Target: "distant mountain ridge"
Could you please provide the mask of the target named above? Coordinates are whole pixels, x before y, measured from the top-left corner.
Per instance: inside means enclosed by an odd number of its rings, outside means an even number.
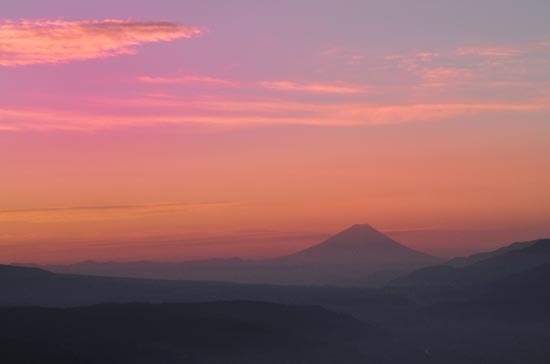
[[[524,249],[534,244],[536,240],[535,241],[521,242],[516,242],[501,248],[491,251],[478,253],[465,257],[457,257],[450,260],[444,264],[456,267],[462,267],[473,264],[492,257],[506,253],[511,251]]]
[[[317,305],[339,311],[347,307],[353,312],[357,306],[367,310],[369,318],[378,316],[380,308],[385,312],[414,307],[414,302],[402,297],[373,289],[363,288],[304,285],[300,286],[259,284],[246,284],[222,282],[170,280],[163,280],[94,276],[53,273],[41,269],[0,265],[0,306],[12,306],[69,307],[105,303],[119,303],[140,302],[155,303],[178,302],[209,302],[223,300],[241,300],[270,302],[286,304]],[[0,344],[0,358],[2,353]]]
[[[487,254],[485,259],[463,267],[455,267],[448,265],[433,266],[420,269],[399,278],[392,282],[392,286],[403,287],[409,287],[419,289],[455,289],[478,285],[525,271],[550,262],[550,239],[540,239],[535,241],[516,244],[513,249],[509,249],[503,253],[493,253]]]
[[[120,263],[116,262],[106,263],[87,261],[71,265],[47,265],[42,268],[61,273],[161,279],[222,281],[244,283],[360,285],[382,284],[400,274],[437,263],[439,259],[406,247],[366,224],[357,224],[318,244],[307,249],[283,257],[261,260],[245,260],[237,258],[164,263],[160,262],[132,262]]]

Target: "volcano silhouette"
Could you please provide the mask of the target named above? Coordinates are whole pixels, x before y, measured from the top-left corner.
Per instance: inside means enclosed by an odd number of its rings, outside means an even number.
[[[287,256],[260,260],[224,259],[213,259],[197,261],[171,262],[86,262],[65,266],[44,266],[50,271],[61,273],[177,280],[216,281],[247,283],[296,284],[372,285],[384,283],[419,268],[428,266],[440,262],[436,258],[409,248],[393,240],[367,224],[357,224],[314,246]]]
[[[331,264],[354,265],[359,264],[364,265],[381,266],[422,265],[437,262],[436,258],[409,248],[399,243],[380,232],[368,224],[357,224],[314,246],[287,256],[278,259],[286,263],[303,265],[310,264],[320,265]]]

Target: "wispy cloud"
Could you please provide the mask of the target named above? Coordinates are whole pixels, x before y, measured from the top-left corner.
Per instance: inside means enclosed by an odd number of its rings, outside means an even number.
[[[320,54],[322,57],[327,58],[335,59],[343,62],[348,65],[354,66],[358,66],[362,64],[366,60],[366,56],[357,52],[355,52],[347,47],[337,46],[338,47],[333,47],[323,50]]]
[[[32,20],[28,19],[14,20],[5,20],[0,20],[0,66],[23,66],[36,64],[63,63],[81,60],[104,58],[136,53],[135,47],[145,43],[172,41],[181,38],[189,38],[200,35],[201,31],[197,28],[168,21],[154,21],[120,20],[115,19],[72,21],[60,20]]]
[[[357,94],[366,93],[367,89],[363,87],[341,83],[299,83],[291,81],[266,81],[258,83],[262,87],[268,89],[280,91],[301,92],[321,93],[332,94]]]
[[[531,94],[542,94],[541,82],[548,78],[547,66],[550,47],[546,42],[527,42],[514,44],[496,44],[461,46],[446,49],[416,50],[408,53],[383,56],[380,68],[396,83],[402,80],[401,87],[414,91],[421,89],[423,93],[428,88],[436,87],[449,95],[454,92],[459,98],[464,99],[465,86],[473,94],[479,94],[479,90],[495,87],[514,87],[521,84],[524,88],[530,87]],[[424,97],[437,97],[442,94],[423,94]],[[499,91],[495,90],[493,98],[497,97]],[[472,98],[467,94],[465,98]],[[537,75],[535,79],[532,75]]]
[[[162,204],[140,205],[119,205],[97,206],[64,207],[44,208],[22,209],[12,209],[0,210],[0,222],[18,222],[45,223],[75,221],[86,221],[105,220],[135,218],[142,216],[179,213],[193,211],[199,208],[215,208],[228,205],[231,203],[219,202],[211,203],[182,203]]]
[[[455,53],[459,56],[466,56],[471,55],[475,56],[498,57],[507,57],[516,56],[520,55],[523,51],[520,47],[483,47],[477,46],[479,47],[466,47],[458,48]]]
[[[382,58],[388,61],[399,61],[408,64],[429,63],[442,56],[442,54],[438,52],[426,51],[416,51],[411,54],[401,55],[387,55]]]
[[[324,94],[362,94],[367,92],[367,88],[363,86],[355,85],[339,81],[326,83],[320,82],[298,82],[286,80],[280,81],[264,81],[245,83],[204,75],[184,75],[182,76],[163,77],[145,76],[141,76],[136,79],[140,82],[150,84],[165,85],[204,86],[219,87],[244,88],[253,90],[256,89],[265,89],[273,91],[296,92]]]
[[[450,84],[455,84],[470,81],[474,78],[473,72],[470,70],[462,68],[448,67],[436,67],[434,68],[427,68],[422,71],[421,76],[422,81],[425,86],[437,86],[435,87],[447,86]]]
[[[234,87],[238,87],[240,84],[234,81],[209,76],[195,75],[184,75],[186,76],[166,77],[140,76],[137,80],[143,83],[153,84],[168,85],[172,84],[183,85],[202,85],[211,86]]]
[[[191,99],[182,97],[158,98],[147,98],[123,100],[110,106],[117,108],[116,112],[96,114],[92,112],[79,112],[67,110],[26,110],[0,109],[0,128],[15,130],[63,130],[86,131],[125,127],[146,126],[161,124],[181,124],[230,125],[234,126],[267,124],[272,125],[316,125],[339,126],[371,125],[392,124],[445,120],[453,117],[495,112],[529,112],[543,110],[548,110],[548,103],[541,100],[513,103],[427,103],[383,105],[358,102],[327,103],[317,102],[304,102],[265,98],[228,98],[216,97]],[[154,109],[154,113],[142,111]]]

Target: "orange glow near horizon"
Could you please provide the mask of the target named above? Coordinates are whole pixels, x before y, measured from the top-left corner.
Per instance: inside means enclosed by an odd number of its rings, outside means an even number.
[[[171,128],[153,133],[147,129],[129,136],[124,131],[73,135],[70,142],[64,139],[69,135],[18,134],[10,147],[18,156],[17,160],[2,159],[2,164],[11,173],[3,178],[4,205],[11,208],[0,211],[0,223],[3,227],[2,256],[11,261],[50,261],[65,262],[91,258],[104,260],[161,259],[188,259],[229,256],[260,257],[274,256],[310,245],[354,223],[368,222],[382,230],[422,229],[450,231],[537,227],[543,235],[550,197],[541,193],[550,182],[550,171],[546,169],[545,138],[538,134],[512,141],[516,130],[502,128],[499,137],[488,130],[477,136],[459,136],[461,125],[454,125],[455,130],[444,130],[435,124],[409,126],[410,131],[388,130],[381,125],[364,136],[355,128],[342,130],[277,127],[270,130],[257,129],[187,134],[179,134]],[[437,239],[428,237],[414,246],[440,255],[476,250],[467,240],[463,246],[447,246]],[[242,231],[260,231],[265,233],[251,235]],[[97,140],[102,140],[101,149],[95,149]],[[459,149],[466,142],[469,150]]]
[[[38,17],[15,4],[0,23],[0,263],[20,262],[65,263],[83,260],[182,260],[227,257],[263,258],[285,254],[307,247],[355,223],[368,223],[413,248],[441,256],[470,253],[517,241],[550,236],[550,86],[548,34],[524,34],[511,40],[461,33],[442,42],[437,33],[458,31],[438,25],[421,37],[396,24],[390,33],[383,22],[358,20],[359,33],[348,23],[335,27],[298,9],[271,9],[293,25],[281,30],[279,21],[254,14],[243,15],[222,7],[207,12],[200,6],[183,6],[172,14],[155,8],[129,10],[121,5],[112,6],[126,17],[74,11],[61,19],[37,3]]]

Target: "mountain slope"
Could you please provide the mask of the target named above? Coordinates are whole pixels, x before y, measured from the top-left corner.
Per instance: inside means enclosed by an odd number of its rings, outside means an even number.
[[[502,278],[531,269],[546,263],[550,262],[550,239],[543,239],[523,244],[527,248],[512,250],[502,254],[498,254],[473,264],[460,268],[449,266],[436,266],[420,269],[393,281],[390,285],[400,287],[410,287],[420,289],[439,289],[450,290],[483,284],[483,283]]]
[[[457,257],[452,259],[444,264],[455,267],[464,267],[502,254],[507,253],[511,251],[520,250],[528,247],[534,244],[537,241],[530,241],[528,242],[516,242],[501,248],[491,251],[474,254],[466,257]]]

